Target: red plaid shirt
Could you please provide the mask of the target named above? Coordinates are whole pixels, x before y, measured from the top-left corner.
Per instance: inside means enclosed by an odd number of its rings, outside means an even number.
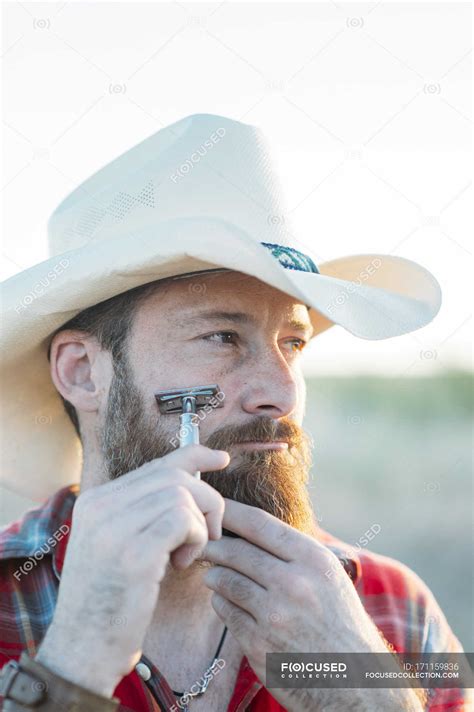
[[[73,508],[78,492],[78,486],[70,486],[60,490],[40,507],[28,511],[21,519],[0,530],[0,668],[10,659],[18,660],[23,650],[34,657],[52,619],[67,543]],[[413,571],[395,560],[360,549],[356,551],[326,532],[322,532],[323,543],[337,555],[353,582],[366,610],[386,640],[395,652],[462,652],[461,644],[451,630],[431,591]],[[120,700],[119,712],[168,712],[177,701],[167,681],[150,661],[143,659],[151,669],[151,679],[145,683],[134,670],[121,680],[113,694]],[[259,680],[247,660],[243,657],[227,712],[286,712]],[[471,709],[472,699],[467,690],[449,689],[430,690],[429,712],[466,712]]]

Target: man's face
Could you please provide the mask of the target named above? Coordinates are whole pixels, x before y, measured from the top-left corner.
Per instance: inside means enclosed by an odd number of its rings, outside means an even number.
[[[305,386],[300,364],[301,352],[312,333],[308,311],[305,305],[252,277],[234,272],[193,276],[163,284],[158,292],[139,305],[122,359],[116,363],[100,434],[101,446],[108,477],[113,479],[175,449],[179,430],[179,414],[160,414],[154,393],[172,388],[217,384],[223,396],[223,406],[199,417],[200,442],[209,447],[228,451],[232,460],[225,470],[202,474],[202,478],[225,496],[266,510],[300,530],[310,532],[314,531],[314,518],[306,487],[310,462],[309,438],[301,428],[305,402]]]

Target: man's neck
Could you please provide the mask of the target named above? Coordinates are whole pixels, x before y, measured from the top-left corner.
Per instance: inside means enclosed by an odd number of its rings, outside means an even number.
[[[144,651],[154,661],[159,657],[159,651],[166,651],[169,656],[173,651],[195,650],[197,655],[205,662],[213,655],[225,626],[215,612],[211,603],[212,592],[201,580],[206,569],[200,564],[193,563],[188,569],[178,571],[169,565],[160,585],[160,591],[157,605],[144,642]]]
[[[212,591],[205,586],[202,579],[205,569],[195,563],[184,571],[176,571],[169,567],[161,585],[158,603],[143,644],[143,653],[158,669],[172,689],[181,694],[203,679],[203,675],[212,663],[224,631],[224,625],[211,606]],[[233,692],[244,653],[238,641],[228,631],[218,656],[224,663],[202,700],[195,700],[196,710],[226,710]]]

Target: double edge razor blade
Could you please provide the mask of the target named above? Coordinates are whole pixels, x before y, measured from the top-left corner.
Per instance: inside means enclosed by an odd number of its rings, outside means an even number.
[[[155,397],[157,401],[160,412],[164,414],[171,413],[181,413],[185,412],[184,404],[193,398],[195,403],[195,412],[209,403],[214,397],[218,404],[212,407],[222,407],[222,402],[215,398],[220,391],[218,384],[213,385],[171,389],[155,393]]]
[[[191,444],[199,444],[199,422],[195,416],[198,410],[208,405],[215,408],[224,406],[222,400],[216,397],[221,392],[218,384],[170,389],[154,393],[160,412],[164,414],[180,413],[179,448]],[[200,472],[196,471],[195,476],[200,479]]]

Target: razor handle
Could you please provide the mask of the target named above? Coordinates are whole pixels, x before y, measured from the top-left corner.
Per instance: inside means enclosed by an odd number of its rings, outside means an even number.
[[[196,396],[185,396],[183,399],[183,411],[180,416],[179,443],[179,448],[192,444],[199,444],[199,426],[196,420]],[[199,470],[194,473],[194,475],[198,480],[202,476]]]

